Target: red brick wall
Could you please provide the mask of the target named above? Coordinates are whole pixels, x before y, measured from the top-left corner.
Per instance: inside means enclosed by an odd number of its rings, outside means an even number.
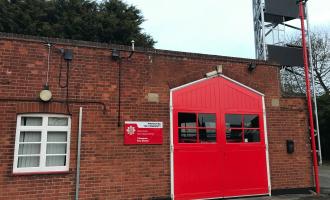
[[[313,183],[312,177],[311,150],[307,126],[308,123],[305,99],[303,98],[282,98],[280,102],[280,107],[274,108],[276,107],[269,108],[267,116],[269,139],[270,162],[271,168],[272,182],[273,188],[281,188],[281,189],[293,187],[311,187]],[[293,140],[295,144],[295,152],[292,154],[286,154],[286,140]]]
[[[53,40],[58,48],[73,48],[74,56],[70,69],[69,96],[70,100],[103,102],[106,106],[106,114],[102,113],[102,105],[85,103],[71,103],[69,107],[72,115],[71,147],[70,154],[70,173],[49,175],[13,175],[12,170],[15,138],[16,118],[18,113],[36,112],[49,113],[67,113],[67,108],[64,102],[66,98],[66,89],[58,87],[60,56],[56,49],[52,49],[49,78],[49,84],[55,100],[64,101],[48,103],[8,101],[4,99],[36,99],[46,80],[47,64],[47,49],[41,39],[5,36],[0,35],[0,100],[0,159],[0,199],[70,199],[74,197],[75,187],[76,152],[78,115],[79,106],[83,106],[83,130],[81,152],[81,176],[80,199],[146,199],[154,197],[170,197],[169,106],[169,89],[202,78],[206,72],[214,70],[214,66],[221,64],[224,66],[223,73],[227,76],[265,94],[268,129],[272,189],[312,187],[311,161],[307,127],[305,99],[281,97],[278,67],[259,62],[256,70],[248,73],[247,64],[253,60],[165,51],[144,50],[136,52],[131,59],[124,59],[121,64],[122,75],[121,90],[121,122],[128,120],[164,121],[163,137],[163,145],[147,145],[127,146],[123,145],[123,127],[117,127],[118,101],[118,62],[111,60],[111,47],[94,43],[86,44],[82,42]],[[290,155],[286,153],[286,139],[294,139],[296,151]],[[148,102],[146,97],[150,93],[159,93],[159,102]],[[279,106],[272,106],[272,99],[279,99]],[[121,51],[122,56],[127,56],[127,52]],[[63,69],[65,74],[65,65],[63,61]],[[127,47],[115,46],[122,49]]]

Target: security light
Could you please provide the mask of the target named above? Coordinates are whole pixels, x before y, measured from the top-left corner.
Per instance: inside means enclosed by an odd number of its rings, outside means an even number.
[[[222,65],[217,65],[219,66],[216,66],[214,71],[209,72],[205,74],[206,77],[210,77],[217,76],[217,75],[222,74]]]
[[[111,56],[113,60],[119,60],[120,58],[120,53],[117,49],[113,49],[112,52]]]
[[[217,75],[218,74],[217,71],[213,71],[206,73],[205,77],[206,76],[207,77],[212,77]]]
[[[249,63],[248,65],[248,69],[250,72],[254,70],[255,70],[256,66],[256,64],[254,63]]]
[[[71,61],[73,58],[73,53],[72,49],[64,49],[64,59],[67,61]]]

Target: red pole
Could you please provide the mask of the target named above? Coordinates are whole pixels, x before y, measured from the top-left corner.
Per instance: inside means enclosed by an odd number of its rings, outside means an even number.
[[[305,32],[304,21],[304,10],[303,1],[305,0],[300,0],[299,5],[299,10],[301,22],[302,40],[303,53],[304,65],[305,76],[306,86],[307,101],[308,105],[309,117],[310,132],[313,158],[314,179],[317,194],[320,194],[319,176],[316,151],[315,137],[314,132],[314,128],[313,115],[310,91],[309,71],[306,42],[305,38],[306,38]]]

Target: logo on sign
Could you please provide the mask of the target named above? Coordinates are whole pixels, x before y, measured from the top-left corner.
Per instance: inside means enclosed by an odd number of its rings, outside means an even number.
[[[133,126],[129,126],[127,129],[127,134],[130,135],[134,135],[136,130],[135,129]]]
[[[125,121],[124,136],[124,144],[162,144],[162,134],[163,124],[162,122],[142,121]]]

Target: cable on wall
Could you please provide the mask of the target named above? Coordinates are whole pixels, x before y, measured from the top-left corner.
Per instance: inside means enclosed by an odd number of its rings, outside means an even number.
[[[44,44],[46,45],[48,49],[47,62],[47,71],[46,78],[46,82],[45,86],[48,86],[49,78],[50,63],[50,57],[52,44],[50,43],[46,43],[48,44]]]
[[[46,46],[48,47],[48,51],[47,64],[47,71],[46,80],[46,84],[44,85],[48,86],[49,80],[49,76],[50,66],[50,62],[51,48],[52,45],[49,43],[47,43]]]
[[[73,59],[73,51],[70,49],[60,49],[61,54],[60,61],[59,73],[58,84],[60,88],[66,88],[66,93],[67,107],[67,111],[70,115],[69,100],[69,88],[70,70],[70,63]],[[66,83],[62,84],[62,76],[63,64],[63,60],[67,61],[66,62],[66,77],[65,82]]]
[[[85,100],[67,99],[52,99],[51,102],[56,103],[64,103],[66,104],[68,102],[74,104],[92,104],[101,105],[102,107],[103,114],[105,114],[107,110],[106,107],[105,103],[104,103],[100,101]],[[39,99],[31,98],[10,98],[6,97],[8,98],[0,98],[0,102],[26,102],[35,103],[39,103],[40,101]],[[70,112],[69,114],[71,114]]]
[[[121,66],[122,62],[121,58],[118,62],[118,119],[117,126],[120,127],[121,125]]]
[[[121,71],[122,65],[122,61],[126,59],[130,59],[133,55],[135,51],[135,45],[134,47],[135,42],[133,39],[131,42],[132,46],[131,47],[131,51],[129,55],[130,56],[125,57],[121,57],[120,55],[120,51],[116,50],[118,49],[113,49],[111,54],[112,60],[116,61],[118,64],[118,109],[117,122],[117,126],[120,127],[121,125],[121,81],[122,75]]]
[[[11,97],[0,97],[0,103],[3,102],[25,102],[38,103],[42,102],[53,103],[51,102],[58,103],[64,103],[68,106],[67,107],[68,114],[70,114],[69,104],[94,104],[101,105],[103,109],[103,114],[106,114],[107,108],[106,110],[106,105],[102,101],[71,99],[69,97],[69,90],[70,68],[70,63],[73,59],[73,51],[70,49],[66,49],[56,48],[55,45],[47,41],[46,40],[43,44],[47,46],[48,47],[47,66],[47,74],[45,86],[49,86],[49,82],[50,78],[49,74],[50,70],[50,64],[51,53],[53,49],[54,49],[56,53],[60,53],[60,76],[59,81],[58,83],[60,88],[66,88],[66,98],[64,99],[52,99],[50,93],[50,97],[49,95],[50,91],[45,89],[40,92],[40,94],[39,98]],[[67,71],[66,72],[67,74],[65,84],[61,84],[62,74],[61,69],[62,71],[63,65],[63,60],[67,61],[66,62],[66,67]],[[7,82],[0,82],[0,84],[7,84]],[[44,98],[45,96],[49,96],[46,100]],[[45,90],[49,94],[45,95]],[[12,62],[11,59],[10,62]]]
[[[47,102],[51,100],[52,96],[52,94],[49,88],[49,77],[50,67],[50,63],[51,47],[52,47],[51,43],[47,42],[45,45],[48,47],[47,64],[46,82],[43,86],[43,88],[40,92],[39,94],[39,98],[44,102]]]
[[[62,84],[62,79],[63,63],[64,55],[62,55],[60,59],[60,63],[59,72],[58,84],[60,88],[67,88],[69,85],[69,78],[70,72],[69,74],[70,65],[69,60],[66,60],[66,79],[64,84]]]

